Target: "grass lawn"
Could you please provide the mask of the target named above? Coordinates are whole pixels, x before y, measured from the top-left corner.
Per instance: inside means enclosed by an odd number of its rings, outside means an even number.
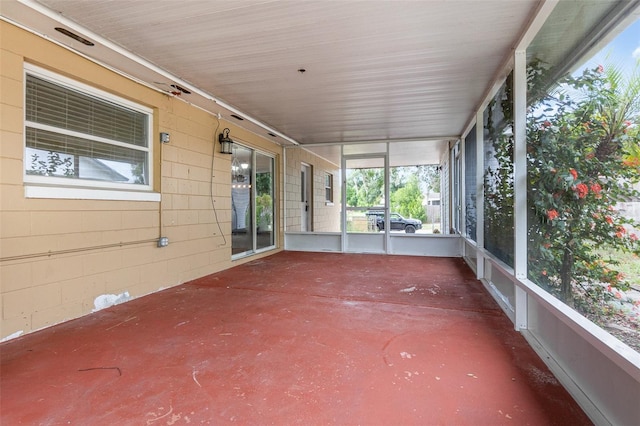
[[[632,253],[624,253],[611,249],[606,250],[599,250],[598,252],[603,260],[614,259],[620,261],[619,265],[615,265],[613,269],[617,270],[622,273],[623,273],[627,281],[637,289],[640,289],[640,257]]]

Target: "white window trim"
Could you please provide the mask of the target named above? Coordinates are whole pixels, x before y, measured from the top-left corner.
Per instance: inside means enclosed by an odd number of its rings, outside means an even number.
[[[325,205],[328,206],[333,206],[334,204],[334,178],[333,173],[327,172],[325,170],[325,180],[324,184],[325,194]],[[326,191],[329,189],[331,193],[331,199],[327,199],[326,195]],[[331,185],[327,186],[327,178],[331,179],[330,180],[329,184]]]
[[[125,147],[134,150],[146,152],[148,156],[148,184],[144,185],[80,179],[71,180],[66,178],[48,177],[27,174],[23,167],[23,181],[25,185],[25,198],[79,199],[108,200],[143,201],[160,201],[161,194],[153,191],[154,162],[153,149],[153,110],[141,105],[72,79],[28,63],[24,67],[24,91],[26,100],[26,76],[30,75],[41,78],[70,89],[82,92],[147,115],[147,121],[148,147],[143,147],[106,140],[102,138],[32,122],[25,119],[23,129],[27,127],[56,131],[56,133],[69,135]],[[23,158],[26,158],[26,130],[23,135]]]
[[[25,198],[65,199],[86,200],[103,200],[161,202],[161,194],[156,192],[132,191],[123,191],[106,189],[71,187],[48,186],[42,185],[25,185]]]

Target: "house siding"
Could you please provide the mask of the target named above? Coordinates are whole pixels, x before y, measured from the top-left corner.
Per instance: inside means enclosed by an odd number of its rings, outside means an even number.
[[[216,117],[181,100],[139,84],[40,37],[5,22],[0,22],[0,137],[0,280],[1,338],[29,332],[90,313],[98,296],[127,293],[133,298],[186,282],[280,250],[271,251],[235,262],[231,261],[231,217],[230,156],[220,154],[214,130],[230,127],[232,136],[248,146],[275,155],[277,163],[282,157],[282,147],[223,120],[219,126]],[[24,63],[31,63],[153,109],[154,178],[153,189],[161,194],[161,202],[25,198],[23,178],[24,124]],[[281,215],[276,213],[277,242],[283,241]],[[152,241],[162,235],[169,238],[169,246],[161,249]],[[159,131],[171,134],[171,143],[163,145],[159,144]],[[281,167],[276,166],[276,181],[282,182]],[[212,208],[211,186],[217,213],[218,224]],[[282,200],[282,184],[278,196]]]

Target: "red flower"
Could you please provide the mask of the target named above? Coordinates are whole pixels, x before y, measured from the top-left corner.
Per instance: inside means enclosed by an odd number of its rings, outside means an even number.
[[[598,65],[597,70],[598,73],[603,73],[604,71],[604,67],[602,65]]]
[[[551,126],[551,123],[547,120],[543,122],[542,125],[545,128],[547,128]]]
[[[613,224],[613,218],[612,220],[611,216],[606,216],[605,219],[608,224]]]
[[[629,236],[632,241],[636,241],[638,240],[638,236],[634,233],[631,233],[633,234],[629,234],[631,235]]]
[[[572,188],[577,194],[579,198],[583,198],[587,196],[589,190],[586,184],[582,183],[580,183]]]
[[[623,160],[623,165],[629,167],[640,167],[640,158],[636,158],[627,158]]]
[[[574,181],[575,180],[578,178],[578,174],[576,170],[572,168],[569,171],[569,172],[573,177]]]
[[[551,209],[547,211],[547,217],[549,220],[553,220],[557,218],[558,218],[559,215],[556,209]]]
[[[602,190],[602,188],[600,184],[598,183],[593,183],[590,188],[594,193],[599,194]]]

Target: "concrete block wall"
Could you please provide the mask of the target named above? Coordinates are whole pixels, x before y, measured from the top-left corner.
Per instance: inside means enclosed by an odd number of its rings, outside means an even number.
[[[217,117],[171,96],[148,88],[100,66],[48,41],[0,20],[0,314],[1,320],[0,339],[12,337],[90,313],[95,307],[96,298],[110,294],[119,295],[126,292],[133,298],[188,281],[271,253],[231,262],[231,197],[230,156],[219,154],[216,132],[228,127],[234,137],[251,147],[270,153],[280,160],[282,147],[227,122],[218,123]],[[153,109],[154,191],[161,194],[161,202],[26,198],[23,179],[24,161],[24,63],[31,63]],[[167,236],[170,242],[169,247],[157,248],[155,241],[159,236]],[[159,144],[159,132],[168,132],[172,138],[169,144]],[[276,212],[277,223],[282,223],[281,214]],[[281,225],[278,240],[283,241]]]
[[[286,151],[286,213],[287,217],[286,224],[286,231],[297,232],[301,231],[301,184],[300,180],[302,163],[311,165],[313,173],[313,232],[340,232],[341,195],[340,190],[340,166],[327,161],[300,147],[288,147]],[[325,176],[328,172],[333,175],[333,203],[326,203],[325,182]]]

